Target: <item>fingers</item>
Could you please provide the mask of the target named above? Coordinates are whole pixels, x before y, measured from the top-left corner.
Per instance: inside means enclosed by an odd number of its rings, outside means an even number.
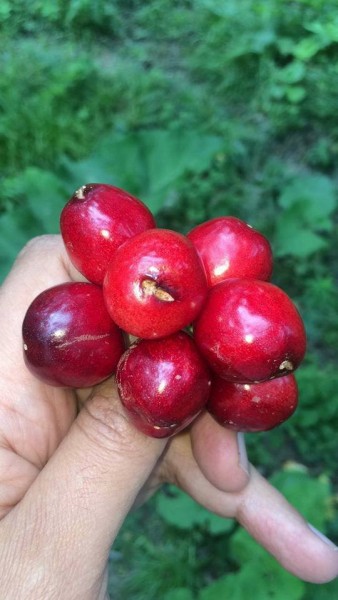
[[[338,552],[330,541],[323,540],[321,536],[316,535],[303,518],[276,489],[271,486],[252,466],[250,470],[250,476],[243,488],[236,492],[221,491],[227,488],[226,480],[222,479],[219,464],[214,470],[212,462],[204,459],[203,470],[199,468],[200,449],[196,452],[196,439],[194,448],[191,444],[189,436],[186,432],[171,441],[167,451],[165,476],[173,483],[179,486],[207,509],[225,518],[236,518],[247,531],[280,562],[283,567],[301,579],[315,583],[326,583],[338,576]],[[233,437],[224,442],[226,450],[236,458],[236,448]],[[241,482],[237,464],[229,467],[228,474],[232,472]],[[209,478],[207,467],[211,469]],[[224,436],[228,438],[228,431]],[[211,478],[217,485],[213,485]],[[203,444],[201,439],[201,449]]]
[[[24,371],[21,375],[22,382],[13,380],[12,389],[1,381],[0,386],[1,399],[0,404],[0,520],[20,501],[43,467],[57,447],[60,441],[66,434],[77,413],[75,400],[70,390],[63,390],[63,394],[54,394],[55,389],[44,386],[39,390],[39,384],[32,379],[31,383]]]
[[[321,536],[316,535],[303,518],[274,487],[269,484],[256,470],[252,468],[249,485],[238,495],[238,503],[236,514],[238,520],[258,542],[262,545],[289,571],[301,579],[315,583],[323,583],[331,580],[338,576],[338,549],[328,540],[323,540]]]
[[[57,584],[64,586],[68,578],[70,587],[73,581],[84,586],[82,595],[78,590],[78,598],[97,597],[85,595],[98,576],[102,577],[111,544],[136,497],[162,454],[166,441],[147,437],[135,430],[125,417],[115,389],[111,382],[104,384],[86,404],[52,457],[38,476],[22,500],[1,522],[13,541],[13,554],[9,559],[12,571],[20,568],[20,579],[32,569],[32,565],[43,565],[43,572],[52,573],[54,577],[62,577],[63,581]],[[91,565],[89,572],[85,574],[83,567],[86,563]]]
[[[24,495],[26,491],[33,482],[39,473],[39,469],[29,461],[19,456],[9,449],[2,446],[0,449],[0,520],[13,508]]]
[[[165,460],[162,466],[162,479],[170,482],[178,486],[208,510],[225,518],[234,518],[236,513],[237,503],[237,498],[235,494],[230,493],[226,493],[214,485],[209,478],[206,471],[205,475],[197,462],[193,452],[190,435],[187,431],[171,439],[166,452]],[[224,479],[223,486],[227,485]]]
[[[243,434],[238,434],[221,426],[213,419],[209,413],[205,412],[192,424],[191,431],[192,451],[201,471],[214,486],[220,490],[229,492],[241,490],[247,483],[249,478],[249,464],[247,456]]]

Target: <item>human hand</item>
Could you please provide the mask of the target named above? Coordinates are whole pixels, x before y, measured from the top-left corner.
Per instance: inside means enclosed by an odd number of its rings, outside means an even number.
[[[176,483],[207,508],[225,517],[235,517],[288,569],[302,579],[321,582],[329,580],[338,575],[338,552],[314,534],[296,511],[247,463],[244,452],[240,453],[236,434],[220,427],[205,413],[187,431],[167,441],[147,437],[135,430],[125,417],[113,382],[109,381],[92,390],[67,390],[49,387],[35,379],[25,367],[22,354],[21,325],[27,307],[38,293],[53,285],[81,277],[70,265],[59,236],[47,236],[33,241],[24,249],[0,291],[0,329],[2,333],[0,399],[0,545],[1,597],[11,600],[44,598],[91,599],[104,598],[106,593],[105,577],[109,550],[124,519],[133,505],[143,500],[164,481]],[[239,464],[239,454],[245,461]]]

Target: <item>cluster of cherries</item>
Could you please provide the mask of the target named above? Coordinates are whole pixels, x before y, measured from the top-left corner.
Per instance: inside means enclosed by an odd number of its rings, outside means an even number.
[[[197,226],[185,236],[175,231],[156,227],[154,217],[144,203],[119,188],[103,184],[86,184],[76,191],[61,213],[60,225],[63,241],[71,261],[88,282],[67,282],[43,291],[29,306],[23,322],[23,345],[26,364],[37,377],[50,385],[76,388],[91,387],[115,374],[121,400],[134,425],[150,436],[167,437],[185,428],[204,409],[208,410],[221,425],[240,431],[261,431],[273,428],[291,416],[298,403],[298,388],[293,372],[302,361],[306,348],[306,334],[299,312],[287,294],[269,281],[273,266],[272,249],[266,237],[238,218],[226,216],[212,219]]]

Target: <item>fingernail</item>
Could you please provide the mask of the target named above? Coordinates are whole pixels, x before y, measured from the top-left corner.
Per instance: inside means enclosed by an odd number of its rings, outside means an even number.
[[[237,441],[239,457],[239,466],[243,469],[248,476],[249,474],[249,463],[246,448],[244,433],[238,431],[237,436]]]
[[[325,543],[333,549],[333,550],[338,551],[338,547],[328,538],[321,532],[312,525],[309,523],[308,522],[308,526],[313,533],[318,537]]]

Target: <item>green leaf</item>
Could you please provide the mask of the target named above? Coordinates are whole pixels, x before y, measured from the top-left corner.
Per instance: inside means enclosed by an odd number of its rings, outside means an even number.
[[[332,600],[338,597],[338,577],[335,580],[323,585],[307,584],[306,589],[306,594],[303,600]]]
[[[296,507],[307,520],[320,530],[325,529],[325,526],[330,517],[330,508],[331,488],[330,483],[327,477],[323,475],[317,478],[310,477],[306,472],[300,470],[296,471],[289,468],[285,468],[274,475],[270,480],[273,485],[279,489],[288,500],[292,504]]]
[[[278,200],[278,204],[283,210],[276,223],[274,245],[277,256],[291,255],[302,258],[309,256],[327,246],[327,241],[321,233],[331,231],[333,227],[332,215],[336,207],[337,201],[333,181],[324,175],[316,174],[310,174],[306,176],[295,177],[284,189]]]
[[[101,140],[91,157],[77,163],[66,163],[70,178],[74,183],[75,188],[87,182],[94,182],[111,183],[139,196],[155,214],[161,208],[170,193],[173,193],[177,184],[186,172],[200,173],[208,168],[212,159],[222,149],[222,142],[221,138],[193,131],[179,131],[161,130],[155,129],[126,134],[114,133]]]
[[[211,160],[221,148],[221,142],[220,138],[204,134],[194,131],[177,131],[155,130],[143,133],[140,139],[145,153],[146,162],[148,166],[149,184],[149,190],[151,194],[159,193],[175,182],[187,171],[191,171],[197,173],[207,169]]]
[[[294,60],[284,68],[279,70],[278,75],[278,79],[282,82],[286,84],[292,84],[297,83],[303,79],[306,73],[306,68],[303,62],[296,60]]]
[[[118,186],[119,181],[113,181],[111,171],[99,155],[94,155],[77,162],[73,162],[65,158],[63,160],[63,166],[67,172],[67,176],[71,189],[74,191],[86,183],[113,183]]]
[[[3,185],[4,194],[16,200],[14,207],[0,217],[0,279],[4,278],[20,250],[31,237],[47,233],[58,233],[60,213],[69,195],[66,185],[53,173],[33,167],[29,167],[15,177],[4,180]]]
[[[315,225],[318,228],[330,229],[330,223],[327,218],[332,214],[336,207],[337,203],[337,197],[335,188],[332,179],[320,174],[310,174],[306,176],[302,175],[294,178],[285,188],[279,198],[278,203],[282,209],[289,209],[297,205],[300,206],[300,211],[304,222]]]
[[[193,600],[193,595],[191,591],[187,588],[177,588],[177,589],[169,591],[169,592],[165,594],[163,600]]]
[[[64,161],[65,168],[68,172],[68,177],[75,189],[86,183],[105,183],[115,185],[137,195],[146,185],[146,174],[143,169],[143,159],[141,154],[139,145],[138,134],[129,134],[124,135],[115,133],[102,138],[90,156],[78,162]]]
[[[34,218],[34,216],[26,205],[12,209],[8,212],[1,215],[0,220],[0,281],[2,281],[8,273],[18,253],[30,238],[41,233],[41,223]]]
[[[282,55],[288,55],[293,54],[293,50],[295,46],[295,42],[292,38],[288,37],[278,37],[276,40],[276,45],[279,51]]]
[[[321,20],[316,20],[313,22],[307,24],[306,28],[313,33],[316,34],[317,38],[321,40],[323,44],[328,45],[333,42],[333,43],[338,41],[338,18],[334,11],[331,17],[331,21],[324,22]]]
[[[334,22],[330,23],[327,24],[326,29],[327,34],[330,40],[331,41],[335,43],[338,42],[338,18],[336,18]]]
[[[256,598],[260,600],[299,600],[304,596],[305,584],[301,581],[280,567],[276,561],[271,563],[258,560],[253,554],[253,558],[242,567],[238,573],[226,575],[207,587],[203,589],[199,595],[199,600],[219,600],[224,598],[228,598],[232,600],[242,600],[245,598]]]
[[[305,258],[327,247],[327,243],[324,238],[308,229],[303,229],[302,224],[294,221],[290,215],[281,215],[278,220],[277,228],[274,239],[274,247],[276,256],[280,257],[290,255],[301,258]]]
[[[312,36],[303,39],[297,44],[294,46],[292,51],[294,56],[298,59],[302,61],[308,61],[327,45],[316,36]]]
[[[245,529],[240,528],[232,535],[231,540],[231,552],[234,558],[238,564],[243,565],[247,563],[248,561],[252,561],[254,558],[260,561],[265,559],[270,556],[264,548],[260,545],[247,533]]]
[[[304,87],[300,86],[288,86],[286,89],[286,95],[288,99],[291,103],[296,104],[300,103],[306,96],[306,90]]]
[[[11,2],[10,2],[7,0],[2,0],[2,2],[0,4],[0,22],[4,21],[10,17],[12,11],[11,8]]]
[[[278,100],[284,97],[285,95],[285,86],[275,84],[273,82],[269,88],[269,94],[270,94],[272,98],[274,98]]]
[[[233,520],[224,519],[211,513],[197,503],[189,496],[180,490],[173,486],[169,486],[168,490],[168,494],[162,493],[158,493],[156,506],[159,514],[167,523],[183,530],[187,530],[191,529],[195,526],[199,526],[204,528],[211,533],[215,535],[226,533],[232,530],[234,525]]]
[[[60,213],[68,198],[67,190],[59,178],[51,172],[42,170],[34,167],[28,167],[21,177],[24,183],[27,196],[27,203],[33,215],[39,220],[42,225],[41,233],[59,233],[59,225]]]

